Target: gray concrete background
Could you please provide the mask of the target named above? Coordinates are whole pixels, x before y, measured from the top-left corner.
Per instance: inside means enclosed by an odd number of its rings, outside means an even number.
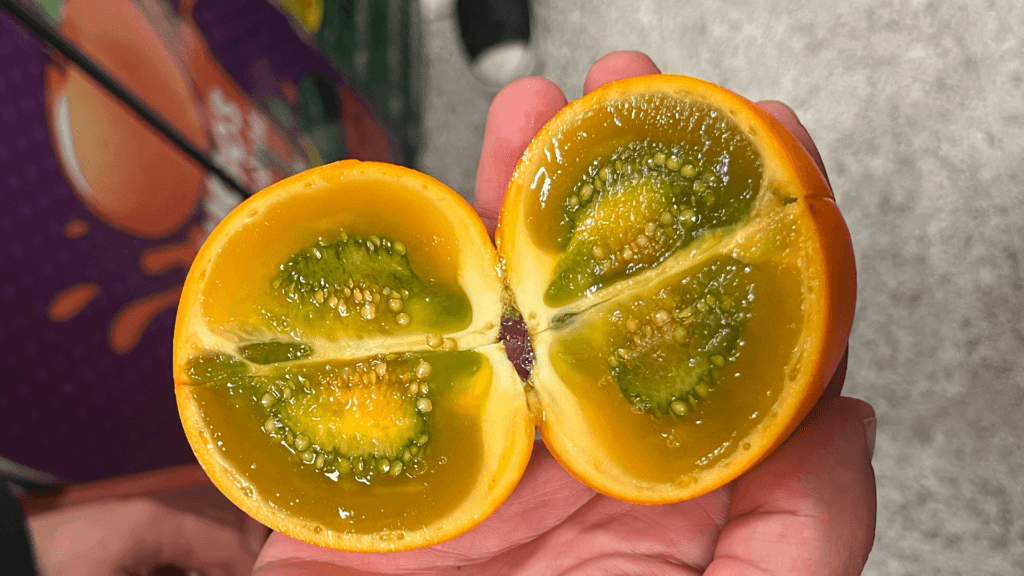
[[[544,67],[540,72],[560,85],[570,99],[580,96],[587,68],[604,53],[619,49],[645,50],[664,71],[695,76],[723,85],[754,99],[780,99],[792,106],[817,142],[853,237],[859,272],[859,296],[845,394],[869,401],[876,409],[879,423],[875,457],[879,510],[875,545],[865,575],[1024,575],[1024,230],[1024,5],[1017,0],[967,2],[859,0],[830,3],[803,3],[796,1],[647,0],[557,1],[535,1],[535,44]],[[493,94],[474,80],[461,58],[454,23],[443,15],[426,21],[427,73],[425,148],[419,167],[471,198],[486,112]]]

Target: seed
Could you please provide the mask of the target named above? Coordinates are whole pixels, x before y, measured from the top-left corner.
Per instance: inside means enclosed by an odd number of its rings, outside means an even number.
[[[628,260],[632,259],[634,254],[633,253],[632,249],[628,246],[627,246],[622,250],[621,255],[624,260]]]
[[[311,451],[301,451],[300,457],[302,461],[308,464],[313,462],[316,458],[315,454]]]
[[[579,194],[580,200],[584,202],[588,201],[591,197],[593,193],[594,189],[590,184],[584,184],[581,189]]]
[[[720,368],[724,366],[725,362],[724,358],[720,355],[714,355],[710,357],[711,363],[716,367]]]
[[[325,458],[323,454],[318,454],[316,458],[315,463],[314,465],[317,470],[319,470],[323,468],[325,462]]]
[[[393,298],[388,300],[388,306],[391,311],[397,313],[402,311],[403,307],[403,300]]]
[[[670,408],[672,412],[681,417],[686,415],[689,411],[689,407],[686,402],[679,400],[675,400],[670,404]]]
[[[381,458],[377,463],[377,467],[381,473],[388,473],[391,469],[391,464],[389,460],[385,458]]]
[[[666,160],[665,166],[669,169],[675,171],[680,169],[681,165],[680,160],[674,155]]]
[[[395,241],[392,246],[394,251],[395,252],[400,255],[406,255],[406,248],[404,244],[400,241]]]
[[[603,249],[599,246],[594,246],[593,251],[592,251],[595,258],[599,259],[603,259],[605,257],[605,253]]]
[[[682,326],[677,326],[673,332],[673,339],[678,343],[682,343],[686,342],[688,335],[686,328]]]
[[[391,465],[391,476],[398,476],[402,471],[403,467],[403,463],[399,460],[395,460]]]
[[[328,305],[332,308],[336,308],[338,304],[339,300],[336,295],[331,295],[328,299],[327,301]]]
[[[426,336],[426,342],[429,347],[435,349],[440,347],[443,343],[443,339],[441,335],[437,334],[430,334]]]
[[[442,349],[446,351],[456,351],[458,348],[457,342],[453,339],[449,338],[444,338],[442,345]]]
[[[696,220],[696,215],[694,211],[690,209],[687,209],[680,212],[680,219],[686,222],[690,223],[694,223]]]
[[[615,163],[615,170],[618,171],[622,171],[624,165],[622,161],[620,160],[616,160]]]
[[[411,456],[415,456],[419,454],[420,450],[420,446],[415,444],[409,446],[408,450],[411,455]]]
[[[428,384],[425,382],[421,382],[419,388],[419,392],[424,395],[428,394],[429,389]]]
[[[669,312],[663,309],[659,309],[659,310],[655,312],[652,319],[655,324],[660,327],[666,324],[670,320],[670,316]]]
[[[310,442],[309,438],[304,435],[300,434],[295,437],[294,446],[297,451],[302,452],[306,450],[309,446]]]
[[[380,302],[380,293],[375,291],[372,296],[372,300],[374,304],[379,304]]]
[[[681,167],[680,172],[684,177],[688,178],[692,178],[696,176],[697,172],[696,168],[691,164],[687,164]]]
[[[734,304],[732,298],[727,295],[723,295],[722,300],[722,310],[728,311],[732,309]]]
[[[363,319],[368,320],[373,319],[376,314],[376,307],[372,303],[368,302],[362,308],[360,312]]]
[[[580,202],[578,197],[575,195],[571,195],[568,200],[568,203],[571,208],[575,208],[579,206]]]
[[[391,291],[390,287],[386,287],[386,285],[382,290],[382,294],[386,296],[388,296],[391,292]]]
[[[364,460],[360,457],[353,457],[351,464],[352,469],[356,471],[356,473],[361,473],[365,470],[366,466]]]
[[[424,360],[420,360],[420,361],[417,365],[415,370],[417,378],[422,379],[429,377],[432,371],[432,368],[430,364]]]
[[[631,332],[635,332],[639,327],[638,321],[632,317],[628,317],[626,324],[627,329]]]
[[[408,389],[411,394],[416,395],[419,393],[419,383],[417,382],[413,382],[409,385]]]
[[[641,248],[646,247],[649,243],[647,236],[641,233],[634,242]]]
[[[421,398],[417,400],[416,405],[417,410],[423,413],[429,413],[432,409],[432,405],[431,401],[427,398]]]
[[[271,283],[272,287],[272,288],[276,289],[280,288],[281,284],[282,284],[284,279],[282,279],[284,278],[279,276],[274,278]]]
[[[703,192],[705,189],[705,184],[703,181],[699,180],[695,180],[692,187],[695,192]]]
[[[604,181],[599,178],[595,178],[592,184],[595,189],[599,191],[601,191],[605,190],[606,186],[604,182]]]
[[[706,302],[708,306],[713,306],[715,305],[717,301],[715,297],[714,296],[710,294],[706,296],[705,301]]]
[[[283,398],[287,400],[291,397],[292,393],[291,387],[285,387],[283,390],[282,394]]]
[[[382,363],[377,364],[374,369],[378,376],[382,378],[386,377],[387,371],[387,364],[384,362],[380,362]]]
[[[353,294],[351,288],[347,287],[346,286],[343,290],[344,296],[347,298],[352,296]]]
[[[710,391],[707,385],[703,382],[701,382],[693,389],[700,398],[704,398],[708,395]]]
[[[407,463],[412,459],[412,454],[409,448],[406,448],[403,452],[401,459],[402,462]]]
[[[378,378],[376,372],[371,371],[363,376],[365,382],[369,384],[377,384]]]
[[[345,231],[341,231],[340,236],[340,238],[343,243],[348,241],[348,235]]]
[[[265,393],[261,399],[261,404],[266,408],[270,408],[276,402],[276,398],[270,393]]]
[[[613,353],[613,354],[609,356],[608,361],[609,366],[613,368],[617,368],[620,364],[620,362],[617,356]]]
[[[277,423],[272,416],[266,420],[266,421],[263,427],[266,432],[270,434],[274,433],[277,428]]]
[[[378,236],[374,235],[370,235],[368,238],[370,242],[371,242],[376,246],[380,246],[381,242],[380,238]]]
[[[611,172],[608,166],[604,166],[598,173],[598,175],[602,180],[607,182],[610,178]]]
[[[336,466],[337,470],[343,473],[347,473],[350,471],[351,467],[350,461],[346,459],[340,459],[336,461]]]
[[[314,297],[315,301],[319,304],[322,304],[325,300],[325,296],[326,296],[325,292],[321,290],[322,291],[319,291],[315,292]]]
[[[653,161],[656,165],[661,166],[665,164],[666,160],[666,155],[663,153],[656,153],[653,157]]]
[[[397,324],[401,327],[405,327],[409,325],[411,321],[411,318],[409,314],[403,312],[396,315],[396,320]]]
[[[364,298],[362,292],[357,288],[352,291],[352,296],[353,300],[357,303],[361,303],[362,302]]]
[[[657,222],[651,221],[646,224],[644,229],[644,233],[648,236],[653,236],[658,228]],[[671,219],[671,214],[670,217]]]
[[[427,443],[429,439],[429,435],[423,434],[418,437],[415,442],[418,446],[422,446],[426,443]],[[417,453],[413,452],[414,456]]]

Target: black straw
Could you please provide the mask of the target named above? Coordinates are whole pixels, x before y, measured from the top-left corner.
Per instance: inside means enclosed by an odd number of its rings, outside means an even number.
[[[0,4],[11,16],[44,42],[61,53],[124,103],[143,119],[201,165],[221,179],[224,183],[246,197],[252,196],[252,192],[209,158],[203,152],[156,113],[144,104],[141,100],[120,84],[98,64],[71,42],[38,18],[16,0],[0,0]]]

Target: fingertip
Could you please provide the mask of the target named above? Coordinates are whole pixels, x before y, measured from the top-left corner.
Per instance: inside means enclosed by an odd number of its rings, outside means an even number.
[[[659,69],[650,57],[640,51],[616,51],[608,54],[596,61],[590,69],[584,83],[584,94],[589,93],[603,84],[617,80],[660,73]]]
[[[828,176],[820,153],[806,128],[799,119],[794,110],[783,102],[774,100],[764,100],[756,104],[773,117],[794,136],[810,156],[817,166],[827,183]]]
[[[474,205],[493,236],[504,194],[516,165],[524,150],[541,127],[568,103],[559,86],[542,77],[532,76],[519,79],[508,84],[494,97],[488,111],[474,194]]]

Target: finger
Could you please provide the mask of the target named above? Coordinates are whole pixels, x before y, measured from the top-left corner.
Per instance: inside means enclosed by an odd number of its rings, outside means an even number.
[[[659,70],[650,57],[640,52],[632,51],[618,51],[607,54],[592,65],[584,82],[584,93],[586,94],[606,83],[617,80],[645,75],[660,74]]]
[[[502,201],[517,162],[538,130],[567,103],[564,95],[555,83],[540,77],[528,77],[514,81],[501,90],[492,102],[488,113],[475,187],[474,200],[475,206],[492,236],[496,226]]]
[[[706,576],[736,576],[755,575],[820,576],[860,574],[872,546],[874,537],[876,502],[874,473],[870,462],[873,433],[867,432],[868,422],[873,422],[874,412],[870,405],[852,398],[838,398],[831,401],[767,460],[732,484],[732,494],[727,523],[716,544],[714,559],[705,572]]]
[[[153,501],[141,501],[133,504],[124,524],[124,542],[131,547],[126,553],[126,558],[135,558],[131,566],[140,573],[146,573],[156,567],[164,565],[178,566],[190,571],[212,576],[221,575],[250,575],[259,550],[254,549],[252,533],[223,525],[198,516],[178,511]]]
[[[828,184],[829,183],[827,172],[819,152],[810,135],[791,108],[782,102],[769,100],[758,102],[757,105],[770,114],[786,128],[798,141],[815,163]]]
[[[471,531],[447,542],[424,549],[382,554],[364,554],[340,552],[317,547],[276,533],[271,536],[258,560],[254,576],[280,576],[301,573],[315,563],[325,566],[342,566],[359,571],[399,573],[420,571],[473,564],[497,556],[536,539],[562,522],[596,496],[594,492],[570,476],[539,443],[534,450],[529,467],[509,499],[493,514]],[[320,573],[331,574],[326,568]]]

